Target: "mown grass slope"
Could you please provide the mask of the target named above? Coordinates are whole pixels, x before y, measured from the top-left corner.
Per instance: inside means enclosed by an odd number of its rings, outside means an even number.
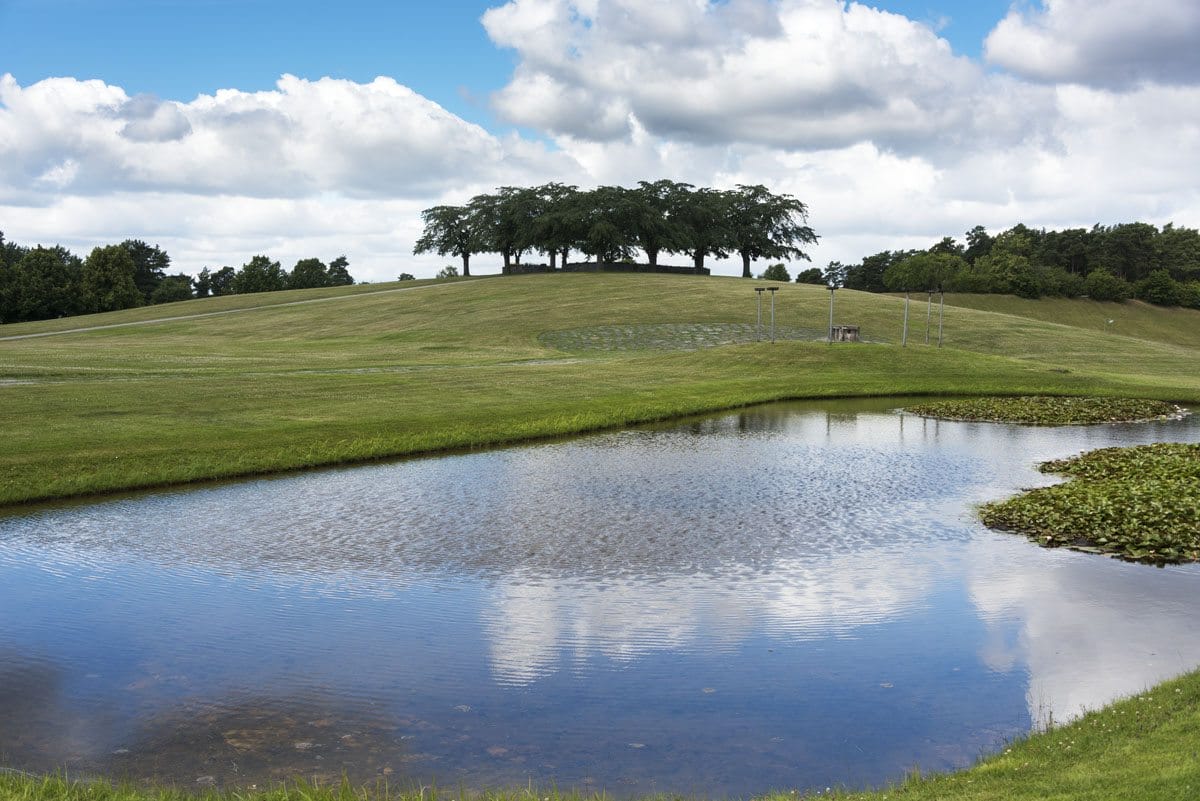
[[[914,303],[908,348],[899,348],[903,301],[894,297],[839,290],[836,299],[836,321],[857,324],[874,344],[830,346],[820,341],[754,342],[692,351],[576,349],[564,352],[541,343],[541,333],[611,325],[744,324],[755,320],[754,281],[681,276],[568,274],[506,277],[441,283],[412,282],[216,299],[0,328],[0,504],[490,444],[573,432],[784,398],[897,394],[1059,394],[1130,395],[1188,402],[1200,401],[1199,350],[1189,344],[1191,317],[1161,323],[1176,334],[1153,341],[1020,316],[947,305],[944,348],[924,346],[925,318]],[[821,287],[778,284],[777,325],[822,331],[827,323],[829,293]]]
[[[946,295],[946,304],[1057,323],[1088,330],[1108,336],[1132,337],[1175,344],[1200,349],[1200,310],[1162,307],[1134,300],[1121,303],[1096,301],[1087,299],[1046,298],[1034,300],[1008,295],[951,293]]]

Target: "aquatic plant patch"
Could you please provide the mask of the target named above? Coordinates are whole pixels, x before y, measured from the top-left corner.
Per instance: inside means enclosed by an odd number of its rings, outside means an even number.
[[[1169,443],[1125,448],[1106,448],[1068,459],[1048,462],[1040,466],[1041,471],[1071,476],[1067,483],[1029,491],[1009,500],[987,504],[980,509],[983,522],[989,527],[1021,533],[1046,547],[1066,547],[1114,555],[1134,561],[1168,563],[1200,561],[1200,444]]]
[[[906,411],[920,416],[959,421],[984,422],[1000,422],[1033,425],[1077,425],[1143,421],[1175,418],[1185,413],[1182,408],[1174,404],[1156,400],[1119,398],[1084,397],[1021,396],[1017,397],[993,397],[945,400],[906,407]]]

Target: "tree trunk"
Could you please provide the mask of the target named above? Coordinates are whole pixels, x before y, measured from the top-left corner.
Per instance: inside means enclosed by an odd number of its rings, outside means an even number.
[[[694,267],[696,274],[700,274],[700,273],[704,266],[704,262],[705,254],[703,250],[696,250],[693,254]]]
[[[511,274],[511,252],[506,249],[501,251],[503,259],[502,274]]]
[[[468,253],[463,253],[462,256],[463,269],[462,274],[465,277],[470,277],[470,272],[469,266],[470,254]]]
[[[548,251],[549,259],[549,266],[551,271],[554,271],[556,268],[556,260],[557,254],[556,250],[552,249]]]
[[[749,255],[746,251],[741,253],[743,264],[743,269],[742,278],[752,278],[750,267],[751,260]]]
[[[570,248],[564,247],[561,252],[562,254],[562,268],[565,270],[567,266],[569,253]]]
[[[658,249],[647,249],[646,251],[649,262],[649,265],[653,268],[657,266]]]

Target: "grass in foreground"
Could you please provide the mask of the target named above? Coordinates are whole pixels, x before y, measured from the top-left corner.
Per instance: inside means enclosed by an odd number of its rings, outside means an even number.
[[[954,399],[909,406],[905,409],[920,416],[959,421],[1011,423],[1031,425],[1077,425],[1145,421],[1170,418],[1180,415],[1183,410],[1175,404],[1154,400],[1119,398],[1021,396]]]
[[[1200,444],[1176,444],[1171,443],[1123,448],[1105,448],[1065,460],[1050,461],[1040,466],[1041,471],[1070,475],[1068,483],[1035,489],[1008,500],[985,505],[980,512],[984,523],[991,527],[1018,532],[1047,547],[1062,546],[1115,555],[1130,560],[1155,563],[1200,561]]]
[[[1200,675],[1198,671],[1088,714],[1070,724],[1020,740],[969,769],[957,773],[910,778],[894,786],[874,791],[820,793],[846,801],[1095,801],[1179,801],[1200,797]],[[57,778],[36,778],[0,773],[0,797],[6,801],[320,801],[446,801],[465,797],[459,790],[395,790],[387,788],[317,787],[301,784],[264,791],[212,791],[198,794],[169,789],[146,790],[103,783],[73,783]],[[524,788],[464,795],[483,801],[587,801],[605,796]],[[792,801],[803,794],[788,792],[763,795],[764,801]]]
[[[413,286],[383,285],[211,299],[60,321],[0,326],[0,337],[102,325],[121,326],[0,342],[0,505],[345,463],[560,435],[783,399],[897,395],[1037,394],[1144,397],[1175,401],[1200,401],[1199,351],[1173,340],[1153,342],[1008,315],[947,306],[944,348],[920,345],[915,334],[900,348],[903,299],[849,291],[837,295],[836,321],[858,324],[875,345],[834,345],[800,341],[745,343],[698,349],[562,350],[542,335],[605,326],[654,326],[657,332],[748,325],[756,320],[752,284],[739,279],[680,276],[580,274],[506,277]],[[824,288],[791,284],[779,287],[776,324],[781,328],[825,330],[829,299]],[[1162,325],[1187,327],[1193,320],[1172,318]]]

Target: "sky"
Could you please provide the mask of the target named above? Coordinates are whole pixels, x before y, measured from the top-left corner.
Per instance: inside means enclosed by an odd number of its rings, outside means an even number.
[[[1193,0],[1046,0],[951,2],[947,0],[509,0],[414,3],[374,0],[0,0],[0,229],[11,242],[65,245],[78,252],[131,237],[162,245],[182,272],[242,264],[262,252],[290,267],[300,258],[348,256],[355,277],[379,282],[407,272],[426,277],[453,258],[411,255],[423,207],[460,202],[500,185],[562,181],[583,187],[669,178],[717,188],[757,182],[805,201],[820,242],[809,251],[813,263],[853,262],[882,249],[922,247],[980,224],[995,232],[1019,223],[1050,228],[1135,221],[1200,227],[1200,4]],[[473,259],[478,273],[498,269],[498,257]]]

